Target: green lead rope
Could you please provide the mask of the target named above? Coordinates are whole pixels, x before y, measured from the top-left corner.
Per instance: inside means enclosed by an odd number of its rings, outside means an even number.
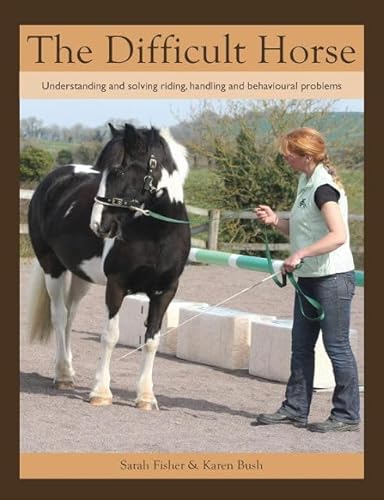
[[[295,289],[298,297],[300,310],[302,314],[307,320],[312,321],[320,321],[324,319],[325,315],[324,309],[318,301],[304,293],[298,284],[293,274],[294,273],[283,273],[282,276],[282,282],[275,276],[272,278],[277,285],[281,288],[286,286],[287,280],[287,275],[289,280]],[[266,231],[264,229],[264,234],[263,236],[265,244],[266,249],[267,261],[270,274],[275,274],[275,271],[273,267],[272,262]],[[310,317],[305,314],[303,304],[303,298],[319,313],[314,317]],[[303,264],[299,264],[298,268],[299,267]]]
[[[323,308],[319,302],[304,293],[299,286],[292,273],[286,273],[282,274],[282,281],[279,280],[275,273],[272,262],[266,231],[264,229],[264,243],[265,241],[268,268],[273,277],[274,282],[281,288],[286,286],[287,282],[287,276],[297,293],[299,301],[300,311],[305,318],[310,321],[320,321],[324,319],[325,315]],[[166,217],[150,210],[141,211],[146,215],[159,220],[168,222],[184,224],[189,224],[189,221],[185,221]],[[303,298],[312,305],[315,310],[319,312],[316,317],[310,317],[305,314],[303,306]]]
[[[147,210],[143,213],[146,215],[161,221],[176,223],[183,224],[190,224],[190,222],[177,219],[170,218],[162,215],[158,213],[154,212],[150,210]]]
[[[305,294],[299,286],[292,273],[287,273],[289,280],[296,290],[298,297],[299,302],[300,310],[302,314],[307,320],[312,321],[320,321],[325,318],[325,314],[324,310],[322,306],[318,301],[311,297]],[[310,317],[305,314],[303,306],[302,298],[304,298],[307,302],[311,304],[318,313],[317,317]]]

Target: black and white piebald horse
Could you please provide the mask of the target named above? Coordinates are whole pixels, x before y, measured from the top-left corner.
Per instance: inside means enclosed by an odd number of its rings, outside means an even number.
[[[65,388],[74,384],[70,336],[71,327],[79,302],[86,293],[91,283],[106,285],[105,303],[108,317],[107,326],[101,337],[101,355],[94,385],[90,394],[90,402],[95,405],[111,404],[110,375],[111,355],[119,337],[119,310],[126,295],[144,292],[150,299],[141,372],[138,380],[136,406],[145,409],[158,408],[153,391],[152,372],[163,316],[178,287],[178,281],[188,257],[190,246],[190,231],[183,196],[183,185],[188,172],[188,165],[185,148],[176,142],[167,130],[136,128],[128,124],[120,131],[111,126],[112,138],[105,146],[93,167],[70,165],[56,168],[38,186],[31,200],[29,211],[29,228],[32,245],[37,258],[34,268],[30,298],[30,333],[32,339],[46,340],[53,329],[56,337],[55,384],[58,388]],[[148,215],[159,215],[160,219]]]

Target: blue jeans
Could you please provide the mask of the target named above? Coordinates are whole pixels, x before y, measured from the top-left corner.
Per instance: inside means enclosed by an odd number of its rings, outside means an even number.
[[[309,321],[301,314],[297,293],[295,299],[292,338],[291,373],[287,386],[284,400],[282,407],[288,414],[294,416],[300,421],[307,422],[312,397],[314,373],[314,348],[321,328],[324,346],[332,364],[336,384],[333,395],[331,416],[337,420],[349,423],[357,423],[360,419],[359,413],[360,407],[357,366],[349,341],[349,334],[351,303],[354,294],[355,284],[354,271],[316,278],[299,278],[298,283],[303,292],[317,300],[323,307],[325,314],[324,320],[318,321]],[[316,313],[313,307],[303,300],[303,308],[306,315],[314,317]]]

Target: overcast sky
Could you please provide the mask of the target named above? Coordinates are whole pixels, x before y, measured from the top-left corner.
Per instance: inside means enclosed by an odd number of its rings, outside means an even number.
[[[124,120],[135,119],[139,125],[146,126],[165,127],[175,125],[184,119],[189,119],[194,110],[198,110],[202,100],[180,99],[168,100],[164,99],[120,100],[81,99],[72,100],[68,99],[58,100],[49,99],[41,100],[29,100],[25,99],[20,101],[20,119],[34,117],[43,120],[45,127],[53,124],[68,127],[77,123],[92,127],[102,125],[110,119],[120,119]],[[332,108],[337,111],[364,111],[364,100],[338,100]]]

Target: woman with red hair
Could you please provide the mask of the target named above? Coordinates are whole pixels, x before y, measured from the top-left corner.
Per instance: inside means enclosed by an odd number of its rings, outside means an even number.
[[[325,313],[324,319],[313,321],[314,312],[309,304],[303,304],[304,312],[300,310],[299,296],[295,297],[292,339],[291,372],[286,389],[285,400],[275,413],[257,415],[258,424],[292,424],[316,432],[358,430],[360,418],[358,378],[357,366],[349,341],[349,332],[351,305],[355,287],[354,264],[349,242],[347,197],[335,169],[330,163],[324,139],[318,131],[310,128],[298,128],[280,138],[280,151],[293,170],[300,173],[296,198],[289,219],[280,219],[268,205],[259,205],[255,211],[260,221],[273,226],[290,238],[291,253],[282,266],[283,273],[295,271],[299,286],[305,294],[312,297],[320,303]],[[333,407],[327,420],[323,422],[307,424],[313,389],[314,367],[314,348],[321,329],[324,346],[332,364],[336,383],[332,400]]]

